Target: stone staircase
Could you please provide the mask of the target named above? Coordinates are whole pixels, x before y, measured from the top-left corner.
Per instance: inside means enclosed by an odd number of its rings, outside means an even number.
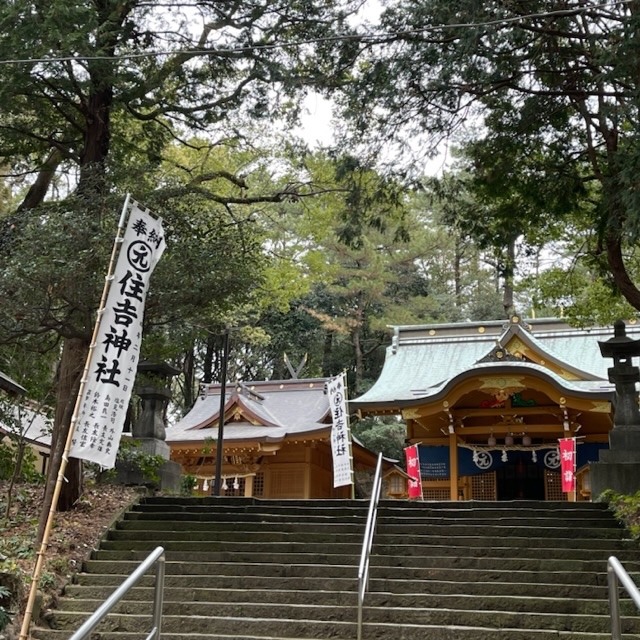
[[[419,503],[384,501],[380,505],[371,561],[369,589],[365,602],[363,640],[603,640],[611,638],[607,594],[606,566],[609,555],[615,555],[639,584],[640,560],[637,543],[630,541],[603,505],[586,503],[500,502]],[[357,633],[357,572],[368,505],[365,501],[265,501],[237,498],[180,498],[148,497],[127,512],[108,534],[49,617],[52,629],[34,628],[31,637],[43,640],[67,639],[156,546],[164,546],[167,557],[162,639],[239,640],[331,638],[356,640]],[[151,628],[152,576],[146,576],[91,637],[102,640],[144,639]],[[640,615],[626,595],[622,599],[624,639],[640,638]]]

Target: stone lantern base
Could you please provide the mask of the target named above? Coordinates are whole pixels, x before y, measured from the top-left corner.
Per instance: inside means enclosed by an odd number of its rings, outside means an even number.
[[[128,461],[116,461],[116,481],[121,484],[130,485],[141,485],[156,489],[173,493],[178,493],[181,487],[182,466],[178,463],[170,460],[170,448],[166,442],[153,438],[133,438],[138,445],[138,450],[147,455],[164,457],[165,461],[159,467],[157,473],[158,479],[150,479],[134,464]]]
[[[628,495],[633,494],[640,490],[640,428],[614,428],[609,435],[610,449],[600,451],[599,461],[590,464],[591,491],[593,499],[597,499],[605,490],[609,489],[617,493]]]

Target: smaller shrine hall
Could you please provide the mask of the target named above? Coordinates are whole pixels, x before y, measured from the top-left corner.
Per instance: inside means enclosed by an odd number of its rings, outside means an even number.
[[[223,417],[222,495],[250,496],[271,499],[352,498],[352,485],[334,488],[331,436],[332,423],[329,401],[326,391],[327,378],[314,378],[229,384],[225,390]],[[201,395],[187,415],[175,425],[166,429],[166,438],[172,460],[182,465],[182,472],[196,478],[196,493],[211,494],[216,470],[216,450],[221,408],[221,384],[203,385]],[[379,455],[367,449],[354,439],[351,446],[356,489],[360,484],[365,493]],[[391,460],[383,459],[384,494],[388,497],[401,498],[407,496],[407,475]]]
[[[536,319],[525,322],[515,315],[510,321],[480,322],[418,326],[396,326],[380,377],[369,391],[349,404],[364,415],[401,414],[407,425],[407,444],[418,444],[423,497],[428,500],[591,500],[589,464],[598,460],[600,450],[609,446],[609,433],[613,426],[611,402],[615,391],[607,372],[612,363],[601,355],[599,344],[613,337],[613,328],[575,329],[558,319]],[[576,438],[577,488],[573,494],[562,493],[558,441],[563,438]],[[640,329],[633,320],[627,324],[627,333],[638,336]]]

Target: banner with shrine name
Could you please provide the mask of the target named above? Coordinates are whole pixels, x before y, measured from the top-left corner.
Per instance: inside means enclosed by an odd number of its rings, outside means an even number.
[[[559,439],[559,446],[561,470],[562,491],[568,493],[576,491],[576,479],[575,475],[576,467],[576,438]]]
[[[346,385],[346,377],[344,373],[331,380],[328,384],[327,391],[332,419],[331,441],[333,464],[334,487],[349,485],[353,483],[351,442],[346,401],[347,390]]]
[[[408,498],[422,498],[423,496],[418,444],[414,444],[404,449],[406,462],[406,467],[407,473],[411,478],[408,483]]]
[[[134,384],[140,353],[144,307],[151,275],[166,247],[162,223],[135,201],[128,200],[129,216],[123,236],[114,272],[111,278],[105,306],[99,315],[97,335],[86,372],[86,378],[76,418],[69,456],[97,463],[104,468],[113,468]]]

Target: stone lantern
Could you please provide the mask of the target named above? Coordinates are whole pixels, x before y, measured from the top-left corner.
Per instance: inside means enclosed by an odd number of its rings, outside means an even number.
[[[609,450],[600,450],[599,461],[590,465],[592,496],[596,498],[604,491],[608,489],[627,495],[632,494],[640,489],[640,414],[638,400],[637,384],[640,380],[640,369],[632,364],[632,358],[640,355],[640,340],[634,340],[626,335],[625,323],[620,319],[614,323],[614,337],[599,344],[602,357],[613,358],[613,366],[608,369],[609,379],[615,386],[612,404],[613,408],[613,427],[609,434]]]
[[[166,427],[165,420],[166,410],[171,397],[169,386],[170,379],[178,374],[179,370],[163,362],[159,363],[144,361],[138,364],[138,373],[143,382],[136,389],[136,394],[141,398],[142,408],[139,418],[132,426],[132,435],[140,444],[141,449],[152,455],[161,455],[169,460],[170,448],[165,442],[166,436]]]
[[[178,374],[179,370],[163,362],[141,361],[138,366],[138,385],[134,391],[141,398],[142,408],[139,418],[132,426],[132,437],[141,452],[148,455],[162,457],[165,461],[158,470],[158,480],[154,483],[159,489],[176,490],[180,487],[181,465],[170,460],[170,448],[166,441],[166,428],[165,417],[168,404],[171,398],[169,384],[172,377]],[[125,484],[148,484],[148,480],[137,466],[129,462],[115,464],[119,481]]]

